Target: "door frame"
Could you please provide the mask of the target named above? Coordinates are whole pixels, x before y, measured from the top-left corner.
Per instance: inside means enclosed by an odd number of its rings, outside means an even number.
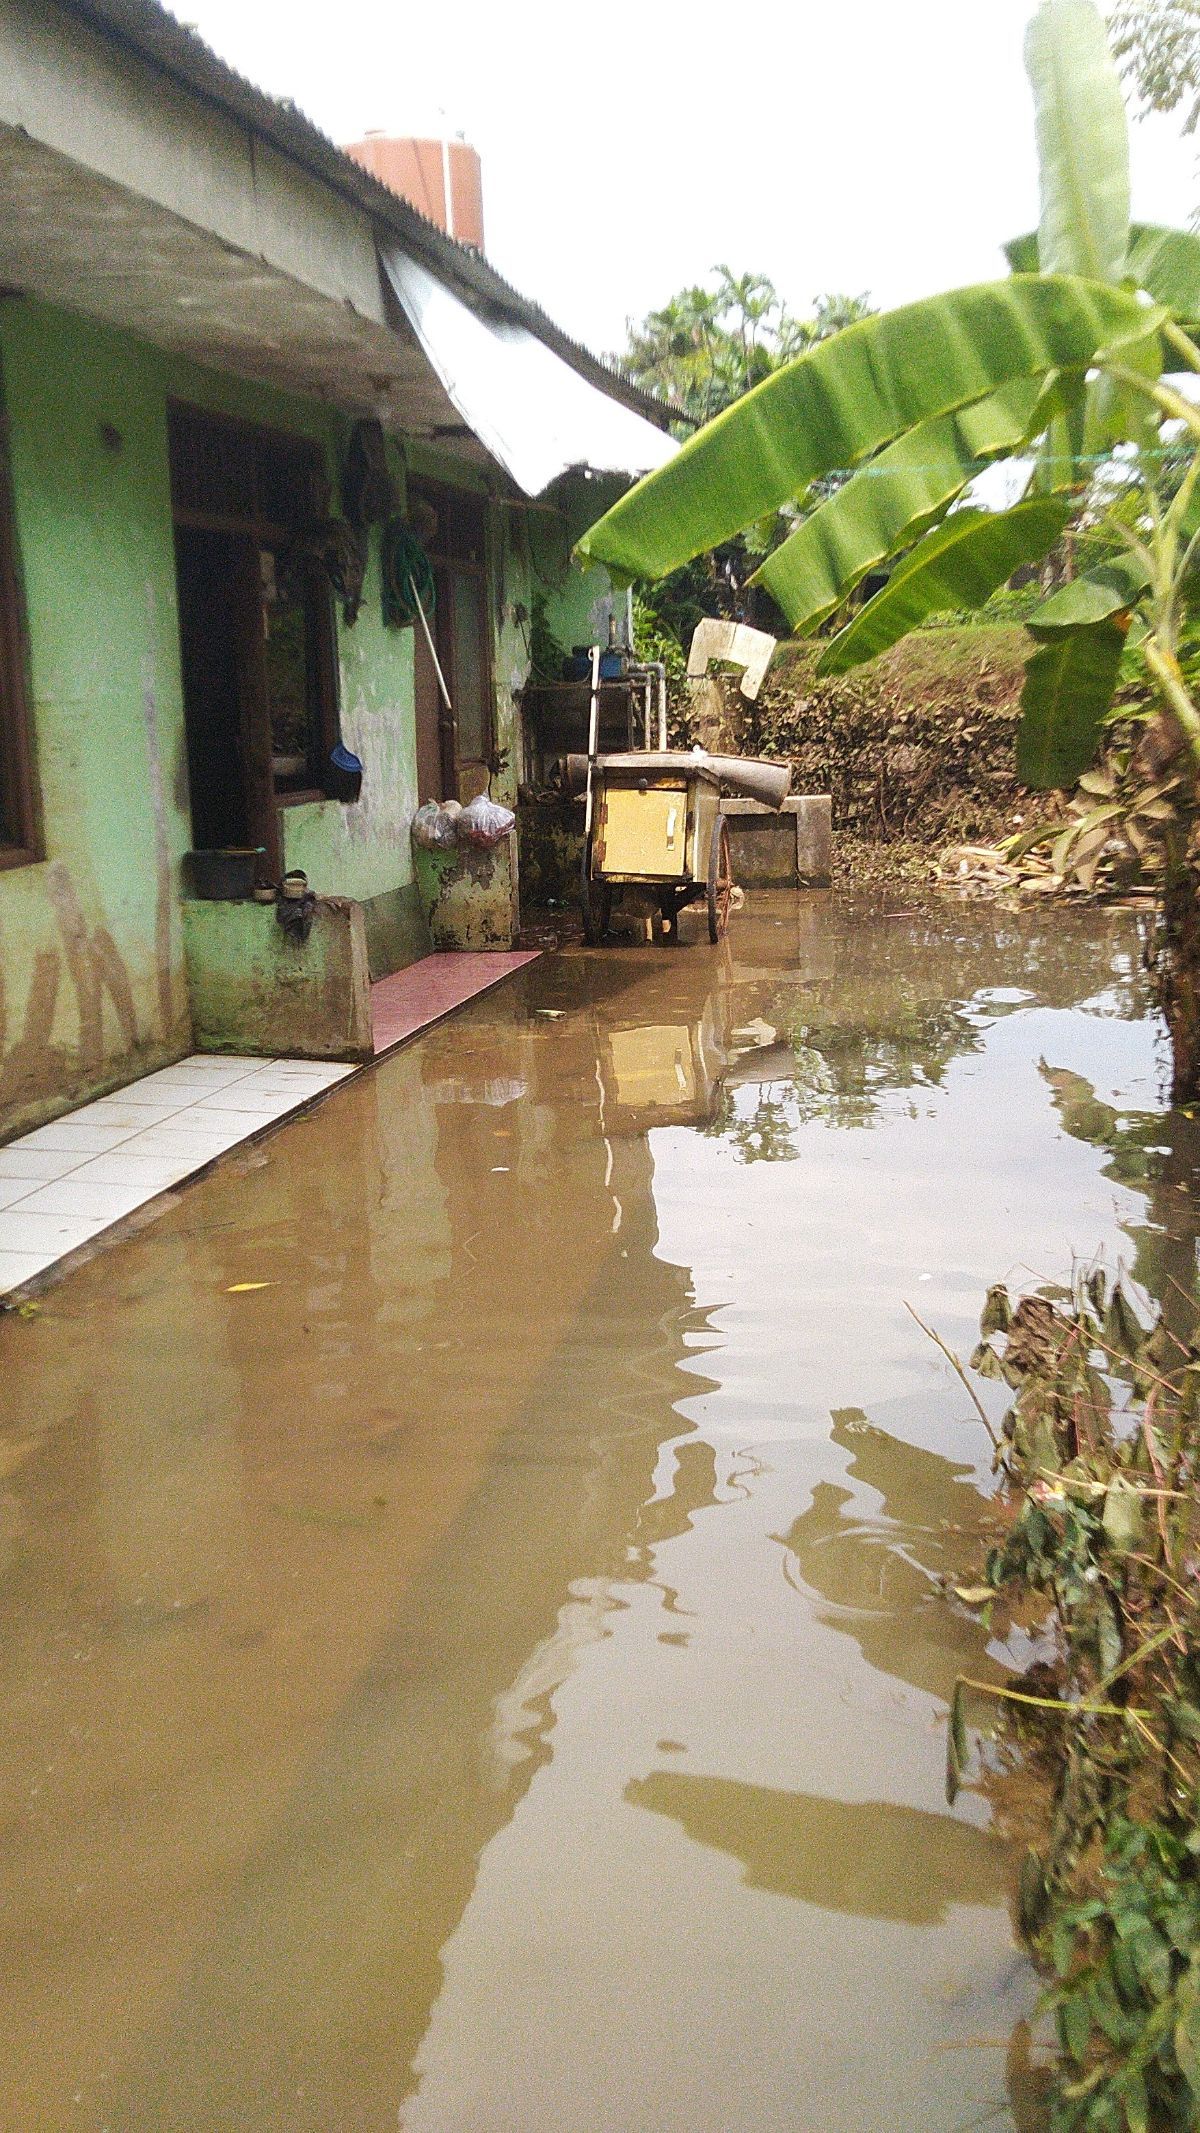
[[[491,497],[484,492],[456,487],[446,481],[414,475],[408,481],[408,512],[424,501],[437,515],[438,533],[424,544],[433,572],[435,600],[431,632],[453,706],[458,704],[458,677],[454,638],[452,579],[465,578],[476,588],[481,620],[484,753],[479,758],[461,756],[457,711],[448,712],[433,676],[438,725],[438,749],[444,798],[462,798],[463,772],[479,771],[483,790],[487,791],[496,748],[495,637],[493,622],[494,557]],[[456,515],[465,511],[478,515],[479,555],[477,560],[454,552],[465,543],[459,539]]]
[[[250,840],[264,848],[272,879],[279,880],[283,865],[280,811],[287,807],[325,799],[325,789],[313,778],[299,789],[279,790],[274,778],[266,662],[260,552],[279,553],[297,533],[327,475],[324,447],[313,438],[232,417],[171,396],[167,404],[172,519],[174,527],[190,527],[231,536],[245,551],[234,572],[240,733],[245,810]],[[316,751],[324,762],[340,736],[336,631],[331,588],[313,569],[309,612],[314,628],[307,679]],[[234,490],[238,480],[228,467],[239,460],[248,473],[245,508],[238,508],[236,496],[222,498],[223,507],[197,499],[205,478],[198,451],[193,467],[186,464],[189,437],[211,443],[220,459],[223,445],[228,448],[219,473]],[[296,467],[297,511],[291,522],[265,511],[259,491],[263,469],[259,454],[276,455],[276,475],[289,460]],[[306,481],[311,489],[306,514],[299,493]]]

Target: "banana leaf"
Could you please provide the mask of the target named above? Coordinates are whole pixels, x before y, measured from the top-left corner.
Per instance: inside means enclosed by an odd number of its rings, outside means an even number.
[[[1200,318],[1200,237],[1195,232],[1145,224],[1134,224],[1131,230],[1126,274],[1184,325],[1195,324]]]
[[[1090,0],[1043,0],[1027,27],[1025,46],[1026,67],[1033,91],[1041,189],[1038,258],[1042,273],[1075,275],[1099,282],[1119,283],[1125,273],[1129,244],[1129,172],[1128,127],[1120,84],[1100,14]]]
[[[1132,281],[1182,324],[1193,325],[1200,321],[1200,233],[1136,222],[1130,227],[1129,246],[1122,281]],[[1002,248],[1014,274],[1036,274],[1039,269],[1038,236],[1030,231],[1010,241]]]
[[[577,552],[628,579],[657,579],[792,499],[825,474],[855,466],[914,426],[972,403],[1012,381],[1088,369],[1108,349],[1142,337],[1161,322],[1126,292],[1068,277],[1036,276],[961,289],[857,322],[782,368],[700,430],[667,465],[641,481],[584,534]]]
[[[1022,447],[1042,426],[1045,398],[1036,380],[1022,379],[972,406],[912,429],[857,472],[851,481],[821,505],[768,557],[751,582],[766,586],[797,632],[812,628],[831,614],[869,571],[928,530],[986,463]]]
[[[1027,626],[1033,635],[1048,638],[1061,630],[1088,627],[1132,608],[1149,586],[1149,575],[1143,564],[1131,554],[1115,558],[1072,580],[1053,594],[1029,617]]]
[[[1084,461],[1080,469],[1081,481],[1089,478],[1095,463],[1118,443],[1131,442],[1141,450],[1152,451],[1157,444],[1161,416],[1147,394],[1132,385],[1102,372],[1088,387],[1085,404]],[[1161,376],[1164,360],[1164,341],[1156,329],[1137,341],[1126,342],[1121,355],[1122,367],[1154,384]]]
[[[1036,274],[1039,270],[1038,237],[1036,232],[1028,232],[1007,242],[1002,248],[1013,274]]]
[[[890,647],[931,613],[980,606],[1022,564],[1041,559],[1061,536],[1070,515],[1070,502],[1060,498],[1037,498],[1000,514],[967,507],[956,511],[930,532],[895,570],[885,587],[863,606],[856,618],[833,639],[816,667],[820,676],[841,674]]]
[[[1095,757],[1103,725],[1112,701],[1126,639],[1124,629],[1108,619],[1091,627],[1059,630],[1028,662],[1022,698],[1022,719],[1017,746],[1017,774],[1026,785],[1043,790],[1067,789],[1077,781]]]

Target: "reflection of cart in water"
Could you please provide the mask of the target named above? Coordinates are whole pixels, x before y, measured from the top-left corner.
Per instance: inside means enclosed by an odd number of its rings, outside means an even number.
[[[598,1061],[604,1108],[604,1131],[617,1134],[640,1133],[662,1125],[707,1125],[716,1114],[728,1054],[718,1031],[716,1002],[710,999],[694,1022],[618,1025],[598,1034]]]
[[[787,794],[790,777],[787,765],[667,750],[600,755],[597,751],[599,707],[599,651],[593,652],[593,682],[588,755],[567,757],[567,788],[583,794],[585,811],[580,902],[587,941],[599,942],[609,927],[615,896],[630,885],[649,889],[656,903],[664,937],[677,940],[679,911],[696,901],[706,903],[710,941],[717,943],[726,931],[732,901],[733,883],[727,828],[721,812],[721,789],[779,808]]]

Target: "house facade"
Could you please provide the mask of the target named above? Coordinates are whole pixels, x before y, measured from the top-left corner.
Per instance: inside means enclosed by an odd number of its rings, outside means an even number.
[[[369,982],[427,952],[408,831],[419,799],[480,793],[512,803],[521,770],[520,702],[538,628],[566,646],[602,635],[613,596],[605,576],[571,566],[571,543],[608,497],[668,450],[664,413],[567,339],[486,265],[361,170],[301,118],[245,84],[151,0],[0,1],[0,391],[0,1140],[201,1045],[354,1057],[370,1053]],[[189,853],[256,851],[262,881],[301,869],[318,897],[307,939],[284,933],[273,904],[198,901]],[[421,614],[397,596],[397,570],[415,539],[423,567]]]

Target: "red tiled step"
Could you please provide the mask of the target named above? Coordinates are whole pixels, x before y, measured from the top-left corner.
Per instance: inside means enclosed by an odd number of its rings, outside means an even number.
[[[535,960],[540,950],[504,952],[436,952],[372,985],[371,997],[374,1050],[377,1057],[399,1045]]]

